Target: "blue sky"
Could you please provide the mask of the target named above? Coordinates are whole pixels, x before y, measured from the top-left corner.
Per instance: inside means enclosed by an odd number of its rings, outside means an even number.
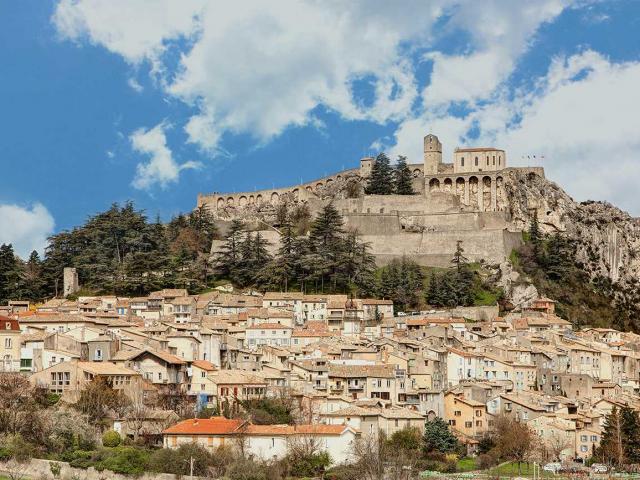
[[[383,150],[421,162],[421,137],[429,131],[440,136],[447,160],[455,146],[491,144],[505,148],[511,165],[528,164],[527,155],[543,155],[547,176],[561,185],[578,200],[607,200],[639,216],[640,204],[634,192],[640,179],[640,125],[635,114],[640,108],[640,3],[633,1],[598,2],[561,0],[517,1],[351,1],[208,2],[203,0],[55,0],[0,1],[0,242],[13,242],[21,256],[44,246],[46,236],[78,224],[113,203],[132,200],[150,216],[166,218],[195,207],[197,192],[250,190],[292,184],[356,165],[358,158]]]

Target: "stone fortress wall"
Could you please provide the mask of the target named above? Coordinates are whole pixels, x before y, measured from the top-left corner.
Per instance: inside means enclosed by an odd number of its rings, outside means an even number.
[[[348,183],[356,182],[361,190],[371,171],[374,159],[369,157],[361,159],[360,168],[347,170],[310,182],[290,187],[242,193],[198,195],[198,206],[204,205],[223,223],[234,218],[250,221],[256,219],[264,225],[265,212],[273,212],[281,202],[306,203],[313,215],[328,202],[332,202],[343,216],[346,228],[357,229],[364,241],[369,242],[378,262],[383,264],[404,254],[424,265],[437,266],[448,266],[458,240],[462,240],[467,257],[474,261],[502,262],[521,241],[521,230],[512,225],[505,185],[511,170],[523,170],[544,177],[543,168],[508,168],[506,154],[503,150],[492,148],[468,148],[455,150],[452,164],[442,162],[442,145],[434,134],[424,138],[424,159],[422,164],[410,164],[416,195],[360,195],[356,198],[350,198],[344,193]]]

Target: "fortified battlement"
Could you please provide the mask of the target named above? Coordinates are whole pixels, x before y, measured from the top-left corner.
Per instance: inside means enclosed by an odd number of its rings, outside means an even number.
[[[239,218],[257,225],[274,224],[278,206],[284,203],[288,205],[305,204],[313,215],[329,201],[341,212],[347,228],[356,229],[372,247],[372,252],[381,264],[404,254],[426,265],[446,266],[458,240],[464,241],[466,256],[475,261],[484,260],[496,263],[502,261],[521,239],[521,229],[515,227],[511,221],[506,183],[513,172],[532,174],[544,177],[543,168],[507,168],[506,151],[494,147],[455,148],[452,163],[442,163],[442,145],[437,136],[430,134],[424,137],[424,162],[408,165],[413,177],[414,195],[364,195],[364,187],[375,162],[374,158],[366,157],[360,160],[360,166],[295,186],[251,192],[198,194],[198,206],[206,206],[220,222]]]

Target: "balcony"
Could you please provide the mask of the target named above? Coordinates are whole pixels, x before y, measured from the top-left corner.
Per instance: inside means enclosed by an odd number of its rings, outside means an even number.
[[[364,389],[364,385],[362,384],[349,384],[348,387],[349,390],[352,390],[359,391]]]

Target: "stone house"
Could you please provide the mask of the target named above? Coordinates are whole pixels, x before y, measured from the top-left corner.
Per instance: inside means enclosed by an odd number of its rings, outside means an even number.
[[[414,428],[424,433],[425,416],[415,411],[404,408],[380,408],[362,407],[354,405],[332,412],[322,413],[319,418],[324,423],[332,425],[347,425],[362,433],[364,435],[374,435],[382,431],[388,438],[398,431],[407,428]]]
[[[447,392],[444,396],[444,417],[454,434],[458,435],[463,443],[473,443],[479,439],[483,434],[489,430],[489,426],[490,417],[487,412],[486,404],[474,400],[465,398],[464,396],[453,392]]]
[[[32,374],[29,379],[32,385],[44,387],[53,393],[62,394],[80,391],[84,386],[95,378],[105,379],[115,390],[123,390],[127,395],[142,388],[142,379],[139,373],[123,366],[107,362],[89,362],[73,360],[55,364],[48,368]]]
[[[21,367],[21,344],[20,339],[21,333],[19,321],[5,316],[0,316],[0,371],[9,372],[19,372]]]

